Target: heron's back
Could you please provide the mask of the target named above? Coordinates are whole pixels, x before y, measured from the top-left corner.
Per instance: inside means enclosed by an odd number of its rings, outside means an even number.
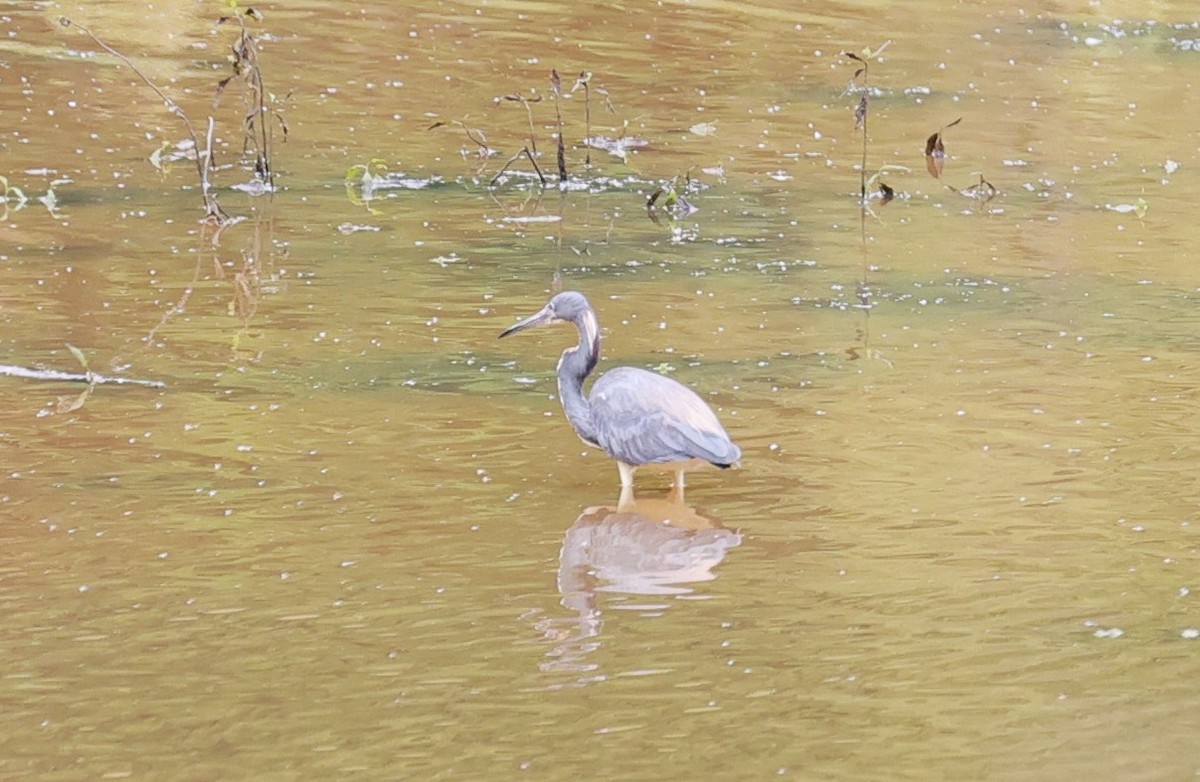
[[[673,379],[635,367],[619,367],[605,373],[594,384],[589,395],[591,417],[598,445],[607,453],[620,461],[633,466],[699,459],[724,467],[736,463],[742,452],[732,441],[709,406],[695,392]]]

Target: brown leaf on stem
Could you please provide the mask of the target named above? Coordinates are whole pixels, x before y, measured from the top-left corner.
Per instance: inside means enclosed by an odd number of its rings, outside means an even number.
[[[944,126],[926,139],[925,154],[927,170],[934,179],[940,179],[944,167],[945,149],[943,139],[943,134],[945,130],[958,124],[962,121],[962,116]]]
[[[879,182],[881,196],[880,205],[886,205],[894,199],[895,195],[895,190],[883,182]]]
[[[561,96],[562,89],[560,76],[556,69],[552,69],[551,76],[551,84],[552,90],[556,96]]]
[[[860,101],[855,110],[855,125],[856,129],[863,126],[867,118],[869,103],[869,98],[868,94],[864,89]]]
[[[942,132],[941,129],[928,137],[925,149],[925,156],[931,156],[935,154],[944,155],[944,145],[941,136]]]

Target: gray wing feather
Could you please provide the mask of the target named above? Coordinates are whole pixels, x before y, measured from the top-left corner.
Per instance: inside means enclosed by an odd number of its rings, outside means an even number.
[[[591,416],[599,445],[614,458],[631,465],[669,462],[697,458],[721,465],[730,465],[740,458],[740,449],[732,442],[709,406],[690,389],[670,378],[634,367],[620,367],[605,373],[594,385],[590,393]]]

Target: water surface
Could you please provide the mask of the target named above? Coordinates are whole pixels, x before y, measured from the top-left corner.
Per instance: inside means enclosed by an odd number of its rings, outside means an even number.
[[[269,198],[232,188],[254,179],[240,158],[243,99],[235,84],[211,107],[236,27],[215,24],[216,5],[178,0],[147,8],[118,4],[13,4],[1,9],[0,106],[8,120],[0,172],[30,200],[9,196],[0,232],[0,363],[76,371],[75,345],[98,373],[164,381],[166,389],[100,385],[73,411],[81,385],[0,378],[0,603],[6,617],[0,643],[4,779],[422,778],[1187,779],[1200,772],[1193,685],[1198,653],[1196,359],[1200,273],[1192,249],[1197,182],[1195,10],[1180,2],[1145,6],[1063,3],[1038,13],[991,2],[968,7],[694,2],[615,8],[535,2],[264,6],[258,33],[264,80],[290,130],[274,151],[279,191]],[[599,311],[606,368],[626,363],[669,373],[708,399],[745,452],[742,471],[695,474],[683,509],[667,506],[664,476],[639,476],[639,509],[618,511],[615,465],[574,437],[559,409],[552,369],[574,336],[564,327],[498,342],[495,335],[563,287],[584,290]],[[195,171],[185,159],[158,171],[150,156],[185,137],[180,123],[126,66],[57,18],[66,14],[130,57],[202,127],[211,112],[218,126],[220,204],[242,220],[217,235],[203,227]],[[487,185],[530,134],[518,93],[530,99],[541,166],[554,174],[552,67],[567,88],[590,71],[592,135],[646,140],[623,158],[584,146],[582,91],[561,99],[571,178],[564,189],[522,174]],[[868,175],[884,168],[897,200],[859,210],[862,132],[855,129],[854,53],[893,41],[869,69]],[[644,203],[657,188],[690,179],[694,213],[648,217]],[[925,172],[924,139],[953,119],[942,182]],[[955,193],[983,175],[999,192],[986,204]],[[483,159],[463,128],[481,133],[495,153]],[[366,166],[384,179],[363,190]]]

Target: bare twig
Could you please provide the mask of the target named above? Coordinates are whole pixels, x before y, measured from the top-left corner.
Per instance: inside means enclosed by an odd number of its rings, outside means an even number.
[[[196,133],[189,119],[177,103],[170,98],[139,69],[130,59],[107,44],[87,28],[79,25],[66,17],[59,17],[59,23],[64,27],[74,27],[84,33],[98,46],[124,63],[147,85],[157,94],[169,111],[181,120],[196,152],[196,165],[206,212],[206,218],[222,222],[229,218],[217,202],[209,177],[212,166],[211,153],[211,117],[210,121],[209,146],[202,150]]]
[[[504,96],[504,100],[521,103],[526,111],[529,128],[529,133],[530,147],[533,153],[537,155],[536,137],[530,103],[539,102],[543,99],[540,95],[534,98],[527,98],[517,93],[512,93]]]
[[[134,385],[146,387],[161,388],[166,387],[165,382],[121,377],[106,376],[91,372],[66,372],[58,370],[38,369],[14,365],[0,365],[0,376],[7,376],[18,377],[36,380],[56,381],[86,382],[92,385],[105,384]]]
[[[510,166],[514,162],[524,155],[528,158],[537,174],[542,185],[546,185],[546,179],[536,160],[528,147],[523,147],[520,151],[511,157],[489,183],[489,187],[493,187]]]

